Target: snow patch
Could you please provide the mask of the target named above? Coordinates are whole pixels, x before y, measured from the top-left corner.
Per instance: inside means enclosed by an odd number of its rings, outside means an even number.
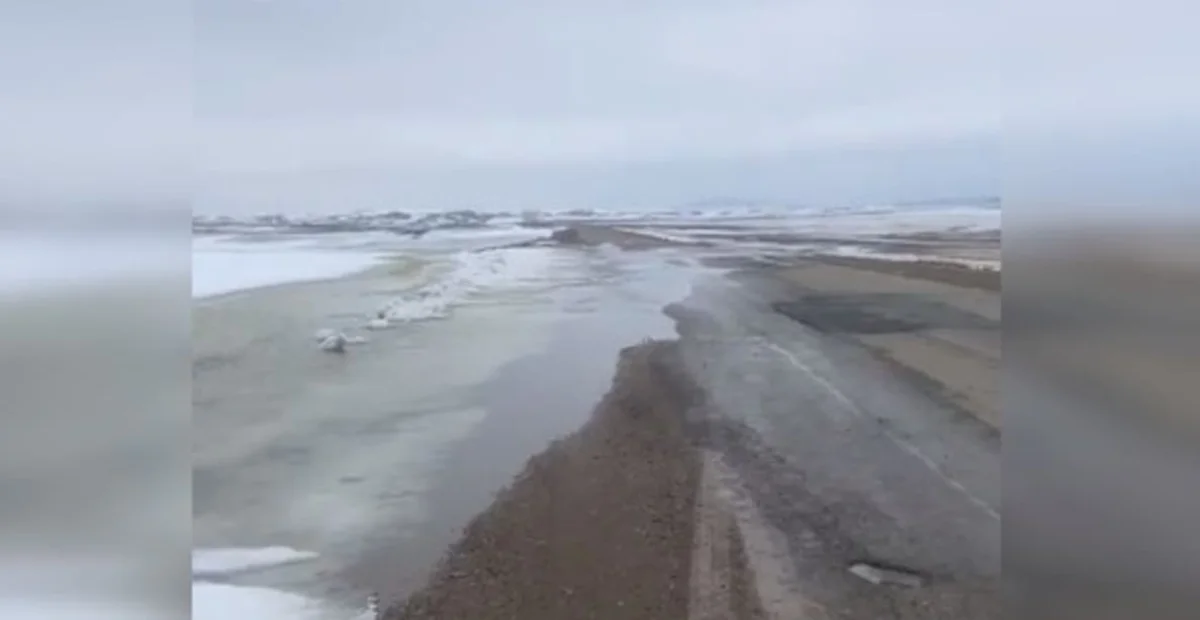
[[[275,546],[262,548],[222,548],[195,550],[192,555],[192,575],[202,577],[216,575],[315,559],[318,555],[314,552],[297,550],[289,547]]]
[[[380,262],[381,256],[375,253],[314,247],[314,243],[299,240],[250,243],[201,238],[193,240],[192,255],[192,297],[199,298],[278,284],[316,280],[345,276],[362,271]]]
[[[340,332],[321,341],[318,346],[319,346],[320,350],[333,353],[343,353],[347,342],[347,337]]]
[[[369,330],[383,330],[389,328],[390,324],[387,318],[376,318],[369,320],[364,327]]]
[[[200,581],[192,581],[192,617],[198,620],[374,620],[368,611],[347,612],[317,600],[297,594],[263,587],[255,587]],[[221,548],[193,550],[192,565],[194,577],[215,576],[312,560],[318,557],[317,553],[278,546],[260,548]]]
[[[294,594],[265,588],[238,586],[210,583],[194,583],[192,587],[192,617],[196,620],[230,620],[235,619],[258,620],[291,620],[320,619],[330,616],[316,601]]]
[[[944,255],[933,253],[923,254],[888,252],[877,252],[860,246],[848,245],[842,245],[829,250],[818,252],[830,255],[903,262],[909,262],[932,261],[957,264],[975,269],[1000,271],[1003,263],[998,259],[990,259],[968,258]]]
[[[543,284],[553,265],[553,250],[544,248],[509,248],[472,252],[461,252],[453,256],[455,263],[449,272],[436,281],[386,305],[381,311],[387,321],[403,323],[447,316],[452,308],[468,301],[472,296],[485,291],[500,289],[518,289]]]
[[[654,239],[667,242],[681,244],[694,245],[700,243],[695,239],[673,234],[666,233],[655,230],[640,229],[634,228],[615,228],[619,231]]]

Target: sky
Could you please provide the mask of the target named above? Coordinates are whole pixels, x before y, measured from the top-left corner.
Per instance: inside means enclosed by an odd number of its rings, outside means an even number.
[[[1188,27],[1200,11],[1179,0],[1152,0],[1130,8],[1072,0],[1050,3],[1021,0],[643,0],[494,2],[486,0],[204,0],[189,7],[164,0],[3,2],[0,73],[6,87],[0,106],[0,197],[7,203],[191,202],[200,211],[225,213],[395,208],[657,207],[719,196],[804,203],[846,203],[1008,193],[1046,199],[1185,203],[1200,192],[1200,182],[1175,173],[1200,154],[1200,92],[1190,66],[1200,49]],[[1114,182],[1113,170],[1136,172],[1130,184]]]

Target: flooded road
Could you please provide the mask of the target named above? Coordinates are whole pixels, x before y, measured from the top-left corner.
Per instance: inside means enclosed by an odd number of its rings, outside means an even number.
[[[954,385],[988,388],[989,360],[998,359],[999,299],[994,292],[801,260],[791,267],[715,258],[721,249],[661,247],[633,253],[606,244],[614,231],[599,229],[591,247],[522,247],[396,261],[344,279],[263,289],[198,302],[195,314],[195,554],[199,562],[225,565],[203,573],[202,585],[301,598],[308,618],[347,618],[362,615],[368,592],[379,592],[386,607],[414,600],[475,602],[465,575],[538,575],[544,586],[504,585],[515,610],[575,588],[588,571],[580,558],[607,557],[609,541],[628,533],[623,558],[655,567],[637,536],[670,542],[672,566],[689,566],[691,509],[665,517],[643,491],[673,506],[695,492],[694,458],[713,462],[719,496],[734,497],[731,510],[751,569],[725,572],[763,576],[766,559],[779,583],[744,585],[783,603],[832,610],[830,617],[996,618],[1000,552],[1000,437],[988,403],[955,396]],[[916,591],[876,588],[846,570],[859,562],[911,571],[928,583]],[[622,385],[612,381],[622,349],[655,338],[645,349],[671,351]],[[363,340],[339,355],[319,352],[312,334],[329,328]],[[522,557],[558,561],[565,570],[540,573],[537,562],[508,566]],[[431,589],[422,586],[448,556],[470,569],[437,572]],[[645,479],[630,474],[653,461],[665,468]],[[636,422],[648,406],[663,428]],[[596,405],[624,388],[634,399]],[[536,454],[560,465],[539,470],[529,459]],[[589,596],[623,600],[600,585]],[[559,544],[550,546],[533,523],[541,523]],[[383,329],[368,329],[379,316],[394,317]],[[655,538],[665,523],[676,523],[667,538]],[[667,427],[675,452],[662,451]],[[629,498],[610,506],[609,493]]]
[[[311,334],[324,328],[352,330],[369,320],[381,304],[418,300],[448,272],[435,264],[421,269],[377,268],[352,277],[324,282],[285,285],[199,301],[194,314],[194,509],[196,554],[277,547],[295,550],[304,557],[276,564],[235,566],[205,575],[210,582],[285,591],[320,601],[327,617],[352,617],[372,590],[393,601],[416,589],[465,523],[489,504],[532,454],[581,425],[609,385],[619,349],[646,338],[672,335],[672,321],[661,313],[663,305],[686,296],[702,269],[662,252],[628,256],[613,248],[574,250],[530,248],[498,251],[509,254],[487,269],[487,284],[473,287],[443,313],[376,331],[360,331],[368,341],[336,356],[318,351]],[[519,262],[520,272],[506,278],[505,267]]]

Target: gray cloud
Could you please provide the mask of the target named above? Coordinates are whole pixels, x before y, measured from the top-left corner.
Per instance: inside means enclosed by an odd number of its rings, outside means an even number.
[[[941,3],[900,7],[880,2],[717,2],[707,2],[466,4],[366,2],[208,3],[198,20],[200,69],[197,96],[204,170],[217,202],[231,203],[237,192],[253,186],[255,201],[274,194],[268,187],[291,187],[298,203],[319,194],[362,193],[429,204],[490,201],[468,186],[497,188],[489,200],[510,206],[525,201],[641,203],[651,196],[697,198],[711,191],[755,196],[828,197],[851,184],[872,184],[871,177],[842,177],[822,188],[823,179],[795,169],[789,184],[778,171],[805,161],[811,170],[823,150],[846,172],[879,168],[879,160],[926,157],[929,168],[942,161],[934,153],[971,144],[979,150],[966,156],[976,162],[988,161],[1000,128],[994,76],[986,72],[988,44],[975,34],[987,14]],[[976,174],[948,184],[964,191],[994,191]],[[861,151],[862,165],[845,165],[847,155]],[[898,193],[923,182],[897,184],[885,175]],[[716,175],[723,182],[712,184],[714,168],[736,172]]]
[[[1131,10],[1076,1],[1055,3],[850,0],[662,0],[651,2],[360,0],[207,0],[188,14],[148,0],[123,0],[115,3],[25,3],[0,23],[0,40],[20,51],[0,59],[6,89],[0,125],[10,139],[0,146],[0,190],[4,195],[123,196],[196,188],[202,209],[248,209],[258,205],[342,208],[345,201],[412,201],[431,208],[485,202],[638,203],[719,193],[810,201],[935,191],[1000,192],[999,172],[979,172],[999,161],[1002,141],[1018,141],[1021,151],[1070,153],[1081,137],[1143,135],[1149,125],[1200,125],[1200,91],[1188,77],[1197,47],[1187,31],[1191,6],[1177,0],[1157,0]],[[1163,153],[1196,152],[1188,134],[1154,133],[1170,141]]]
[[[200,19],[202,60],[210,46],[220,51],[211,62],[202,61],[198,108],[214,130],[215,149],[244,135],[263,134],[262,148],[298,138],[312,155],[320,142],[337,145],[322,157],[352,156],[350,145],[362,145],[367,160],[388,154],[399,159],[542,160],[747,154],[872,141],[997,132],[999,114],[991,75],[980,72],[991,49],[972,32],[971,10],[952,15],[911,5],[901,8],[882,2],[659,3],[648,9],[632,4],[526,3],[500,11],[415,3],[418,8],[398,9],[395,3],[277,3],[214,4],[213,14]]]

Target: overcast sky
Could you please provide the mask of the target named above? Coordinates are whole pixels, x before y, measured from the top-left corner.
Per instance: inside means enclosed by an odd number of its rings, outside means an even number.
[[[658,206],[719,196],[798,202],[855,202],[1001,192],[1003,183],[1028,192],[1076,192],[1084,171],[1121,166],[1121,158],[1078,164],[1134,136],[1156,135],[1137,157],[1145,187],[1161,192],[1163,167],[1194,157],[1199,98],[1194,72],[1196,53],[1186,1],[1142,3],[1137,14],[1091,2],[824,0],[523,0],[204,0],[190,9],[164,0],[49,1],[6,4],[0,37],[13,53],[1,54],[0,191],[7,197],[53,200],[155,200],[192,195],[201,210],[225,212],[386,208]],[[1171,196],[1196,193],[1196,182],[1172,179]],[[1023,167],[1036,163],[1042,173],[1026,178]]]

